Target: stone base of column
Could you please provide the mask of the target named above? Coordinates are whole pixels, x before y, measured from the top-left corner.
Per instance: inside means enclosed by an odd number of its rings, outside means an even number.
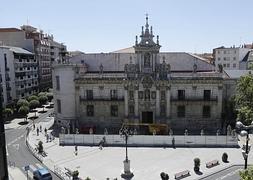
[[[124,172],[121,173],[121,177],[124,179],[131,179],[134,175],[132,171],[131,173],[130,166],[130,160],[126,161],[126,160],[123,161],[124,165]]]

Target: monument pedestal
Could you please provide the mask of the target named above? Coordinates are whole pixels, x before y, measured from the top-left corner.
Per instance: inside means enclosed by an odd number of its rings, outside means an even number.
[[[126,179],[130,179],[135,175],[131,172],[130,167],[130,160],[125,161],[127,160],[125,160],[123,161],[124,165],[124,171],[121,175],[122,178]]]

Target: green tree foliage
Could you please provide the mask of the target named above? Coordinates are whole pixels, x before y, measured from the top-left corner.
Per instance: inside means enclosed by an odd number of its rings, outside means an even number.
[[[18,111],[21,115],[25,117],[25,121],[27,119],[27,115],[29,112],[29,107],[27,106],[21,106]]]
[[[23,99],[19,99],[17,103],[18,108],[19,107],[24,106],[29,106],[29,104],[27,100]]]
[[[6,108],[3,110],[3,114],[5,118],[11,117],[10,116],[13,114],[13,110],[10,108]]]
[[[237,84],[237,90],[235,99],[236,103],[237,114],[237,118],[241,121],[246,124],[250,124],[252,122],[253,118],[253,75],[251,74],[247,74],[249,75],[241,76]]]
[[[241,171],[240,170],[240,174],[241,180],[253,180],[253,167],[251,167],[245,170]]]
[[[31,100],[29,104],[30,109],[34,109],[37,108],[40,104],[41,103],[37,100]]]
[[[46,96],[47,94],[47,92],[40,92],[38,95],[38,97],[42,96]]]
[[[40,104],[46,104],[47,100],[48,100],[47,96],[39,96],[39,100]]]
[[[50,101],[51,102],[53,98],[53,93],[52,92],[48,92],[46,95],[48,99],[48,101]]]
[[[37,100],[38,102],[39,98],[37,96],[33,95],[31,96],[30,96],[27,98],[30,103],[32,100]]]

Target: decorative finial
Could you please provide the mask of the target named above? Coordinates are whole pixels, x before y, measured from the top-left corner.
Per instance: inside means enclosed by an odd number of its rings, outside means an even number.
[[[138,36],[136,36],[135,44],[137,45],[138,43]]]
[[[148,14],[146,12],[146,26],[145,24],[146,28],[147,30],[149,26],[148,21]]]
[[[151,35],[153,35],[152,25],[151,28]]]
[[[157,35],[157,43],[159,46],[159,35]]]
[[[142,36],[144,33],[144,27],[142,25]]]

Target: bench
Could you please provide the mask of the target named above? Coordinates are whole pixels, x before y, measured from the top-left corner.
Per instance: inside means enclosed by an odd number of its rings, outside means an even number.
[[[72,171],[69,169],[65,167],[64,167],[67,172],[65,172],[66,176],[71,177],[72,177]]]
[[[206,165],[207,168],[210,168],[219,164],[219,161],[217,160],[212,160],[214,161],[207,162]]]
[[[182,178],[190,175],[190,171],[188,170],[186,170],[175,174],[175,179],[179,179],[180,178],[181,179]]]

